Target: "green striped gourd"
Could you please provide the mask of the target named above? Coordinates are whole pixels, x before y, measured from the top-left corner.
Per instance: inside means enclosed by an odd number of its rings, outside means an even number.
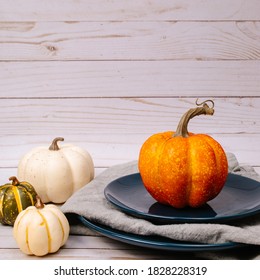
[[[32,185],[27,182],[19,182],[17,178],[13,176],[8,179],[13,182],[8,183],[0,187],[0,221],[2,224],[13,225],[18,215],[21,211],[25,209],[29,206],[35,206],[37,193],[36,192]]]

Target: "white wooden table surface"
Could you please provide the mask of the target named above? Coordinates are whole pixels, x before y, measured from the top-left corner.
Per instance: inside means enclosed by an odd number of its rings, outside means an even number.
[[[240,163],[251,165],[260,173],[260,2],[256,0],[221,0],[217,1],[199,0],[122,1],[118,0],[76,1],[45,0],[37,1],[0,0],[0,103],[1,107],[0,130],[0,185],[6,183],[11,175],[16,175],[19,159],[33,147],[47,145],[54,137],[61,136],[68,142],[85,148],[92,155],[97,175],[109,166],[137,159],[140,147],[147,137],[156,132],[175,129],[182,114],[193,106],[197,97],[202,101],[209,98],[215,101],[215,115],[211,117],[202,116],[192,120],[189,126],[190,131],[209,134],[219,141],[227,152],[235,153]],[[194,258],[193,252],[188,254],[144,249],[114,241],[105,237],[71,235],[66,245],[57,253],[45,257],[53,259],[162,259]],[[0,225],[0,259],[34,259],[24,255],[17,247],[12,236],[12,227]],[[249,253],[244,249],[238,256],[251,259],[260,254],[252,249]],[[204,253],[204,258],[210,258],[210,253]]]

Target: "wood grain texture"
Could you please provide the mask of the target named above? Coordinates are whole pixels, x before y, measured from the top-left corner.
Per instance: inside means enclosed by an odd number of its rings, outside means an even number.
[[[58,259],[62,260],[67,259],[130,259],[136,260],[141,259],[161,259],[161,255],[158,250],[148,249],[144,250],[140,247],[123,243],[101,236],[80,236],[70,235],[65,245],[56,253],[47,255],[41,258],[41,260],[52,259]],[[0,260],[15,260],[19,259],[28,260],[39,260],[39,257],[24,255],[19,249],[12,234],[12,227],[8,226],[4,226],[0,224]],[[193,257],[193,253],[184,254],[176,252],[173,255],[172,252],[165,252],[163,256],[167,259],[189,259]]]
[[[0,22],[0,60],[85,60],[208,60],[251,60],[260,58],[260,21],[240,22],[210,22],[206,21],[200,22],[130,22],[58,22]]]
[[[260,65],[258,60],[250,61],[66,61],[24,62],[0,62],[0,98],[33,98],[38,97],[42,98],[67,97],[71,98],[82,97],[159,97],[220,96],[227,97],[260,96]]]
[[[96,139],[90,135],[93,133],[113,136],[115,134],[127,135],[132,133],[148,135],[157,132],[171,130],[175,130],[182,115],[191,108],[197,107],[196,103],[196,98],[176,98],[172,97],[164,98],[155,97],[123,98],[78,98],[64,99],[60,98],[54,99],[1,99],[1,116],[0,123],[2,132],[0,137],[16,135],[18,138],[23,135],[29,138],[33,136],[43,136],[46,140],[46,136],[57,134],[74,134],[74,140],[81,135],[89,135],[91,141]],[[189,130],[199,133],[218,134],[260,134],[260,98],[245,97],[243,98],[216,98],[209,96],[201,98],[197,102],[202,102],[207,99],[213,99],[215,106],[215,111],[213,116],[199,116],[191,120],[189,124]]]
[[[33,147],[41,145],[48,147],[53,138],[59,136],[64,137],[66,142],[76,144],[83,147],[91,153],[96,167],[107,167],[111,165],[138,159],[139,150],[143,142],[151,135],[155,133],[170,130],[175,130],[181,117],[188,109],[195,107],[195,98],[160,98],[112,98],[48,99],[2,99],[2,117],[0,121],[0,126],[2,133],[0,137],[0,146],[2,153],[0,160],[0,167],[17,167],[19,159]],[[222,144],[226,151],[237,154],[239,161],[258,166],[260,149],[258,144],[260,139],[260,98],[215,98],[215,113],[213,117],[203,116],[195,118],[190,122],[189,130],[196,133],[204,133],[209,134]],[[247,113],[250,108],[250,114]]]
[[[130,0],[122,1],[118,0],[108,1],[100,0],[92,1],[70,0],[65,1],[55,0],[50,1],[46,0],[37,1],[29,0],[23,3],[17,0],[0,0],[0,21],[84,21],[95,21],[100,20],[109,21],[113,20],[121,21],[150,20],[148,21],[177,20],[246,20],[250,19],[255,20],[259,20],[259,16],[260,4],[258,0],[223,0],[213,1],[195,0],[191,1],[187,0],[151,0],[137,1],[134,3]]]
[[[67,249],[60,249],[57,253],[44,256],[40,260],[60,260],[58,261],[69,260],[163,260],[185,260],[196,259],[195,254],[189,252],[185,254],[176,252],[163,252],[163,253],[159,250],[152,250],[140,248],[137,247],[136,249],[120,249],[118,250],[111,248],[109,250],[105,249]],[[0,249],[0,259],[9,260],[39,260],[40,257],[33,256],[29,256],[25,255],[18,249]]]

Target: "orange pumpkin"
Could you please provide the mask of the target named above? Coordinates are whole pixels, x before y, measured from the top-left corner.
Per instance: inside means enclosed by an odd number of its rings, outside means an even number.
[[[214,104],[210,99],[200,104],[195,104],[204,106],[191,109],[184,114],[180,121],[176,132],[171,131],[155,134],[148,138],[142,146],[140,151],[138,165],[143,184],[154,199],[163,204],[171,205],[176,208],[182,208],[186,206],[195,207],[200,207],[217,196],[222,189],[226,180],[228,172],[228,165],[226,156],[224,151],[220,144],[211,137],[205,134],[197,134],[189,133],[187,129],[188,123],[191,118],[202,114],[213,115],[214,111]],[[213,106],[209,107],[206,102],[212,102]]]

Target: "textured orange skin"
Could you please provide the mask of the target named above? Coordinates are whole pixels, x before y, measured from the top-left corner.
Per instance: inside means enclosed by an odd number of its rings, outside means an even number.
[[[225,153],[220,144],[211,137],[204,134],[195,134],[189,133],[190,136],[186,138],[179,136],[173,138],[174,132],[172,131],[155,134],[146,140],[141,149],[138,162],[140,174],[145,187],[155,200],[163,204],[171,205],[176,208],[182,208],[186,206],[195,207],[200,207],[210,200],[216,197],[222,189],[226,180],[228,172],[228,165]]]

